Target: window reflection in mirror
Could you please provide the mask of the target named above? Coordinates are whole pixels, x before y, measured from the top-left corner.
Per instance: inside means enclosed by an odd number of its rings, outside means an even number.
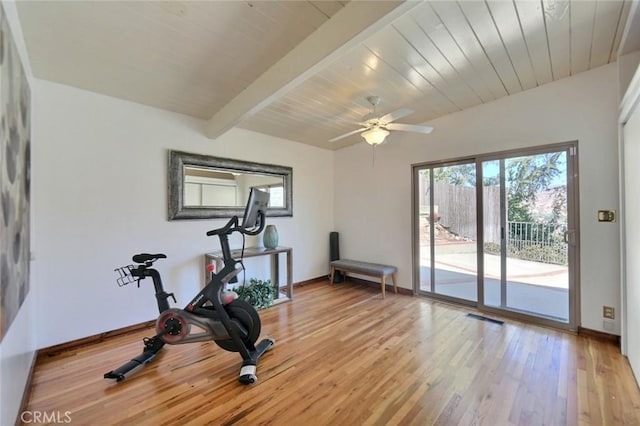
[[[284,208],[284,180],[282,176],[275,176],[256,173],[242,173],[202,167],[185,166],[184,171],[185,180],[184,189],[184,207],[244,207],[251,188],[255,187],[270,194],[269,207]]]
[[[267,217],[293,216],[293,171],[291,167],[196,154],[170,150],[169,155],[168,180],[169,185],[168,204],[168,220],[227,218],[234,216],[242,217],[248,195],[253,187],[270,193],[270,203],[266,213]]]

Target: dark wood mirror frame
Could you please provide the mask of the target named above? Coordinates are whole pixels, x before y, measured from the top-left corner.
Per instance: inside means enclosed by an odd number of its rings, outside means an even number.
[[[287,167],[269,164],[264,164],[238,160],[169,150],[168,185],[169,189],[168,212],[169,220],[229,218],[233,216],[243,217],[245,207],[195,207],[185,206],[184,200],[185,188],[185,168],[189,166],[214,169],[232,173],[244,173],[277,176],[283,178],[284,208],[271,207],[267,208],[267,217],[293,216],[292,183],[293,172],[291,167]]]

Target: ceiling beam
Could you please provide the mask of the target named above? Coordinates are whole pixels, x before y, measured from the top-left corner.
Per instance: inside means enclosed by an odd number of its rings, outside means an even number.
[[[282,95],[305,80],[356,45],[395,19],[421,3],[414,0],[404,1],[394,0],[392,1],[351,1],[247,87],[208,120],[205,131],[208,137],[214,139],[257,112]]]

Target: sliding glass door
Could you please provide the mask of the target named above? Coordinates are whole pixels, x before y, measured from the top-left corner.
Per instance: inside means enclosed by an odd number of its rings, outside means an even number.
[[[458,162],[414,165],[414,229],[416,293],[475,306],[482,310],[511,314],[566,328],[576,328],[577,296],[577,194],[576,145],[564,144],[546,148],[489,155]]]
[[[420,263],[419,270],[421,291],[473,302],[477,302],[477,244],[476,183],[475,163],[467,162],[420,169],[417,174],[419,196],[419,251]]]
[[[573,237],[569,227],[569,188],[567,162],[570,150],[564,150],[520,156],[482,162],[484,215],[483,223],[484,245],[484,305],[547,318],[569,323],[569,240]],[[501,202],[498,207],[494,202],[498,192]]]

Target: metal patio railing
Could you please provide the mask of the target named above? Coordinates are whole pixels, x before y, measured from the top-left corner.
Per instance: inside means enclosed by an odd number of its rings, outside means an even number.
[[[521,259],[553,264],[566,265],[568,261],[567,245],[565,242],[564,237],[567,230],[567,224],[563,223],[519,222],[510,222],[507,222],[507,256]]]

